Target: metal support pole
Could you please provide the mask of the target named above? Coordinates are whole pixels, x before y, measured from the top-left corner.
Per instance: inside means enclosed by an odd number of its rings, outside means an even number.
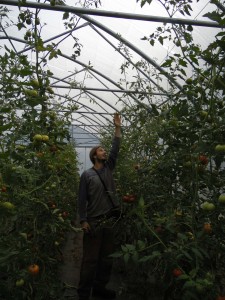
[[[53,88],[66,89],[72,89],[70,90],[76,89],[74,90],[91,91],[100,91],[105,92],[122,93],[135,94],[152,95],[164,96],[168,96],[168,94],[166,93],[160,93],[146,92],[142,91],[128,90],[110,89],[99,88],[83,87],[78,87],[80,86],[74,87],[73,85],[69,86],[57,85],[54,84],[50,86]]]
[[[0,4],[15,6],[26,7],[38,9],[42,9],[55,11],[70,12],[78,15],[82,15],[82,14],[99,16],[117,18],[136,20],[143,21],[147,21],[164,23],[181,24],[196,26],[209,27],[218,28],[225,27],[215,22],[199,21],[195,20],[175,18],[162,17],[158,16],[146,15],[127,13],[111,11],[107,11],[96,9],[92,9],[76,7],[58,5],[52,6],[48,4],[36,3],[28,1],[23,5],[17,0],[0,0]]]

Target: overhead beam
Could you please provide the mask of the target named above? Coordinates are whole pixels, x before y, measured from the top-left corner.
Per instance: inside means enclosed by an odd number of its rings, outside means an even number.
[[[132,43],[117,33],[113,31],[108,27],[99,22],[92,18],[86,15],[79,15],[80,17],[89,22],[93,24],[110,35],[112,36],[120,42],[127,46],[144,59],[150,64],[154,67],[163,75],[169,80],[170,84],[171,84],[175,85],[178,89],[182,89],[182,86],[166,71],[161,66],[157,64],[155,60],[154,60],[149,56],[137,47]]]
[[[42,9],[55,11],[70,12],[76,14],[83,14],[90,15],[107,17],[125,19],[156,22],[165,23],[179,24],[196,26],[207,27],[219,28],[224,27],[217,23],[218,22],[199,21],[191,19],[170,18],[166,17],[147,15],[127,13],[122,12],[108,11],[96,9],[83,8],[77,7],[58,5],[52,6],[48,4],[36,3],[28,1],[22,5],[22,3],[17,0],[0,0],[0,4],[15,6],[26,7],[38,9]]]
[[[142,74],[161,91],[168,94],[162,87],[158,84],[145,72],[136,64],[131,60],[129,56],[124,54],[119,47],[117,47],[104,35],[94,26],[91,24],[90,23],[90,27],[100,36],[112,47],[122,56]]]
[[[157,93],[149,92],[134,90],[128,90],[112,89],[96,88],[86,87],[82,87],[70,85],[69,86],[59,85],[54,84],[50,86],[53,88],[55,88],[64,89],[62,88],[68,89],[72,89],[86,91],[97,91],[108,92],[121,93],[136,94],[151,95],[168,96],[168,93]]]

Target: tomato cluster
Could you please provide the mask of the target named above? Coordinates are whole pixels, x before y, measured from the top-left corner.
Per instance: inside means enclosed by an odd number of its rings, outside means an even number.
[[[127,194],[122,197],[123,202],[128,203],[133,203],[136,199],[135,195],[131,194]]]

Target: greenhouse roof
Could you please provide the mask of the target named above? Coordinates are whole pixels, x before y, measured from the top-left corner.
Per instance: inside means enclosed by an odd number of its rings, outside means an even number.
[[[164,39],[163,25],[168,24],[182,26],[189,26],[188,30],[197,44],[204,49],[212,42],[221,26],[217,22],[203,16],[216,8],[225,11],[224,5],[217,1],[195,1],[191,5],[193,9],[184,15],[182,11],[168,12],[159,0],[143,1],[128,0],[74,1],[70,0],[64,1],[32,1],[0,0],[2,6],[0,40],[1,38],[1,54],[7,49],[12,49],[18,54],[23,54],[27,56],[31,64],[36,65],[36,56],[35,47],[31,40],[34,32],[41,38],[38,50],[43,62],[42,72],[49,76],[50,84],[54,94],[50,96],[51,105],[60,114],[63,105],[65,111],[73,109],[72,122],[74,128],[80,127],[79,134],[87,133],[90,141],[90,134],[97,139],[102,127],[112,122],[112,114],[116,111],[120,111],[124,107],[131,107],[137,104],[151,110],[151,103],[159,106],[167,101],[182,88],[185,81],[181,78],[175,78],[163,64],[170,56],[178,53],[182,55],[179,38],[168,31],[168,39]],[[193,72],[191,64],[186,67],[186,77],[191,77]],[[38,16],[40,23],[36,24],[32,18],[28,23],[27,18],[28,14],[32,17]],[[17,18],[22,11],[26,11],[26,20]],[[6,7],[10,12],[6,18],[2,8]],[[153,41],[153,35],[157,33],[158,37]]]

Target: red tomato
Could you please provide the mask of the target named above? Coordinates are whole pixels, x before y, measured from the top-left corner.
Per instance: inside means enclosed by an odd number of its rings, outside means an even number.
[[[31,264],[28,268],[28,272],[32,275],[37,275],[39,272],[39,266],[36,264]]]
[[[134,202],[136,199],[135,195],[131,195],[133,194],[129,195],[129,202]]]
[[[130,203],[134,202],[136,200],[136,196],[132,194],[127,194],[122,197],[123,202]]]
[[[210,234],[212,231],[212,227],[210,223],[205,223],[203,226],[203,228],[204,232]]]
[[[173,275],[174,277],[178,277],[182,275],[183,273],[181,269],[180,268],[176,268],[174,269],[173,270]]]
[[[200,163],[203,165],[207,165],[208,164],[208,160],[207,156],[203,155],[200,155],[199,158]]]
[[[69,213],[65,211],[62,213],[62,217],[65,218],[67,217]]]
[[[128,195],[124,195],[122,199],[124,203],[125,202],[129,202],[129,196]]]
[[[8,191],[7,190],[6,186],[2,186],[2,187],[1,191],[4,192]]]

